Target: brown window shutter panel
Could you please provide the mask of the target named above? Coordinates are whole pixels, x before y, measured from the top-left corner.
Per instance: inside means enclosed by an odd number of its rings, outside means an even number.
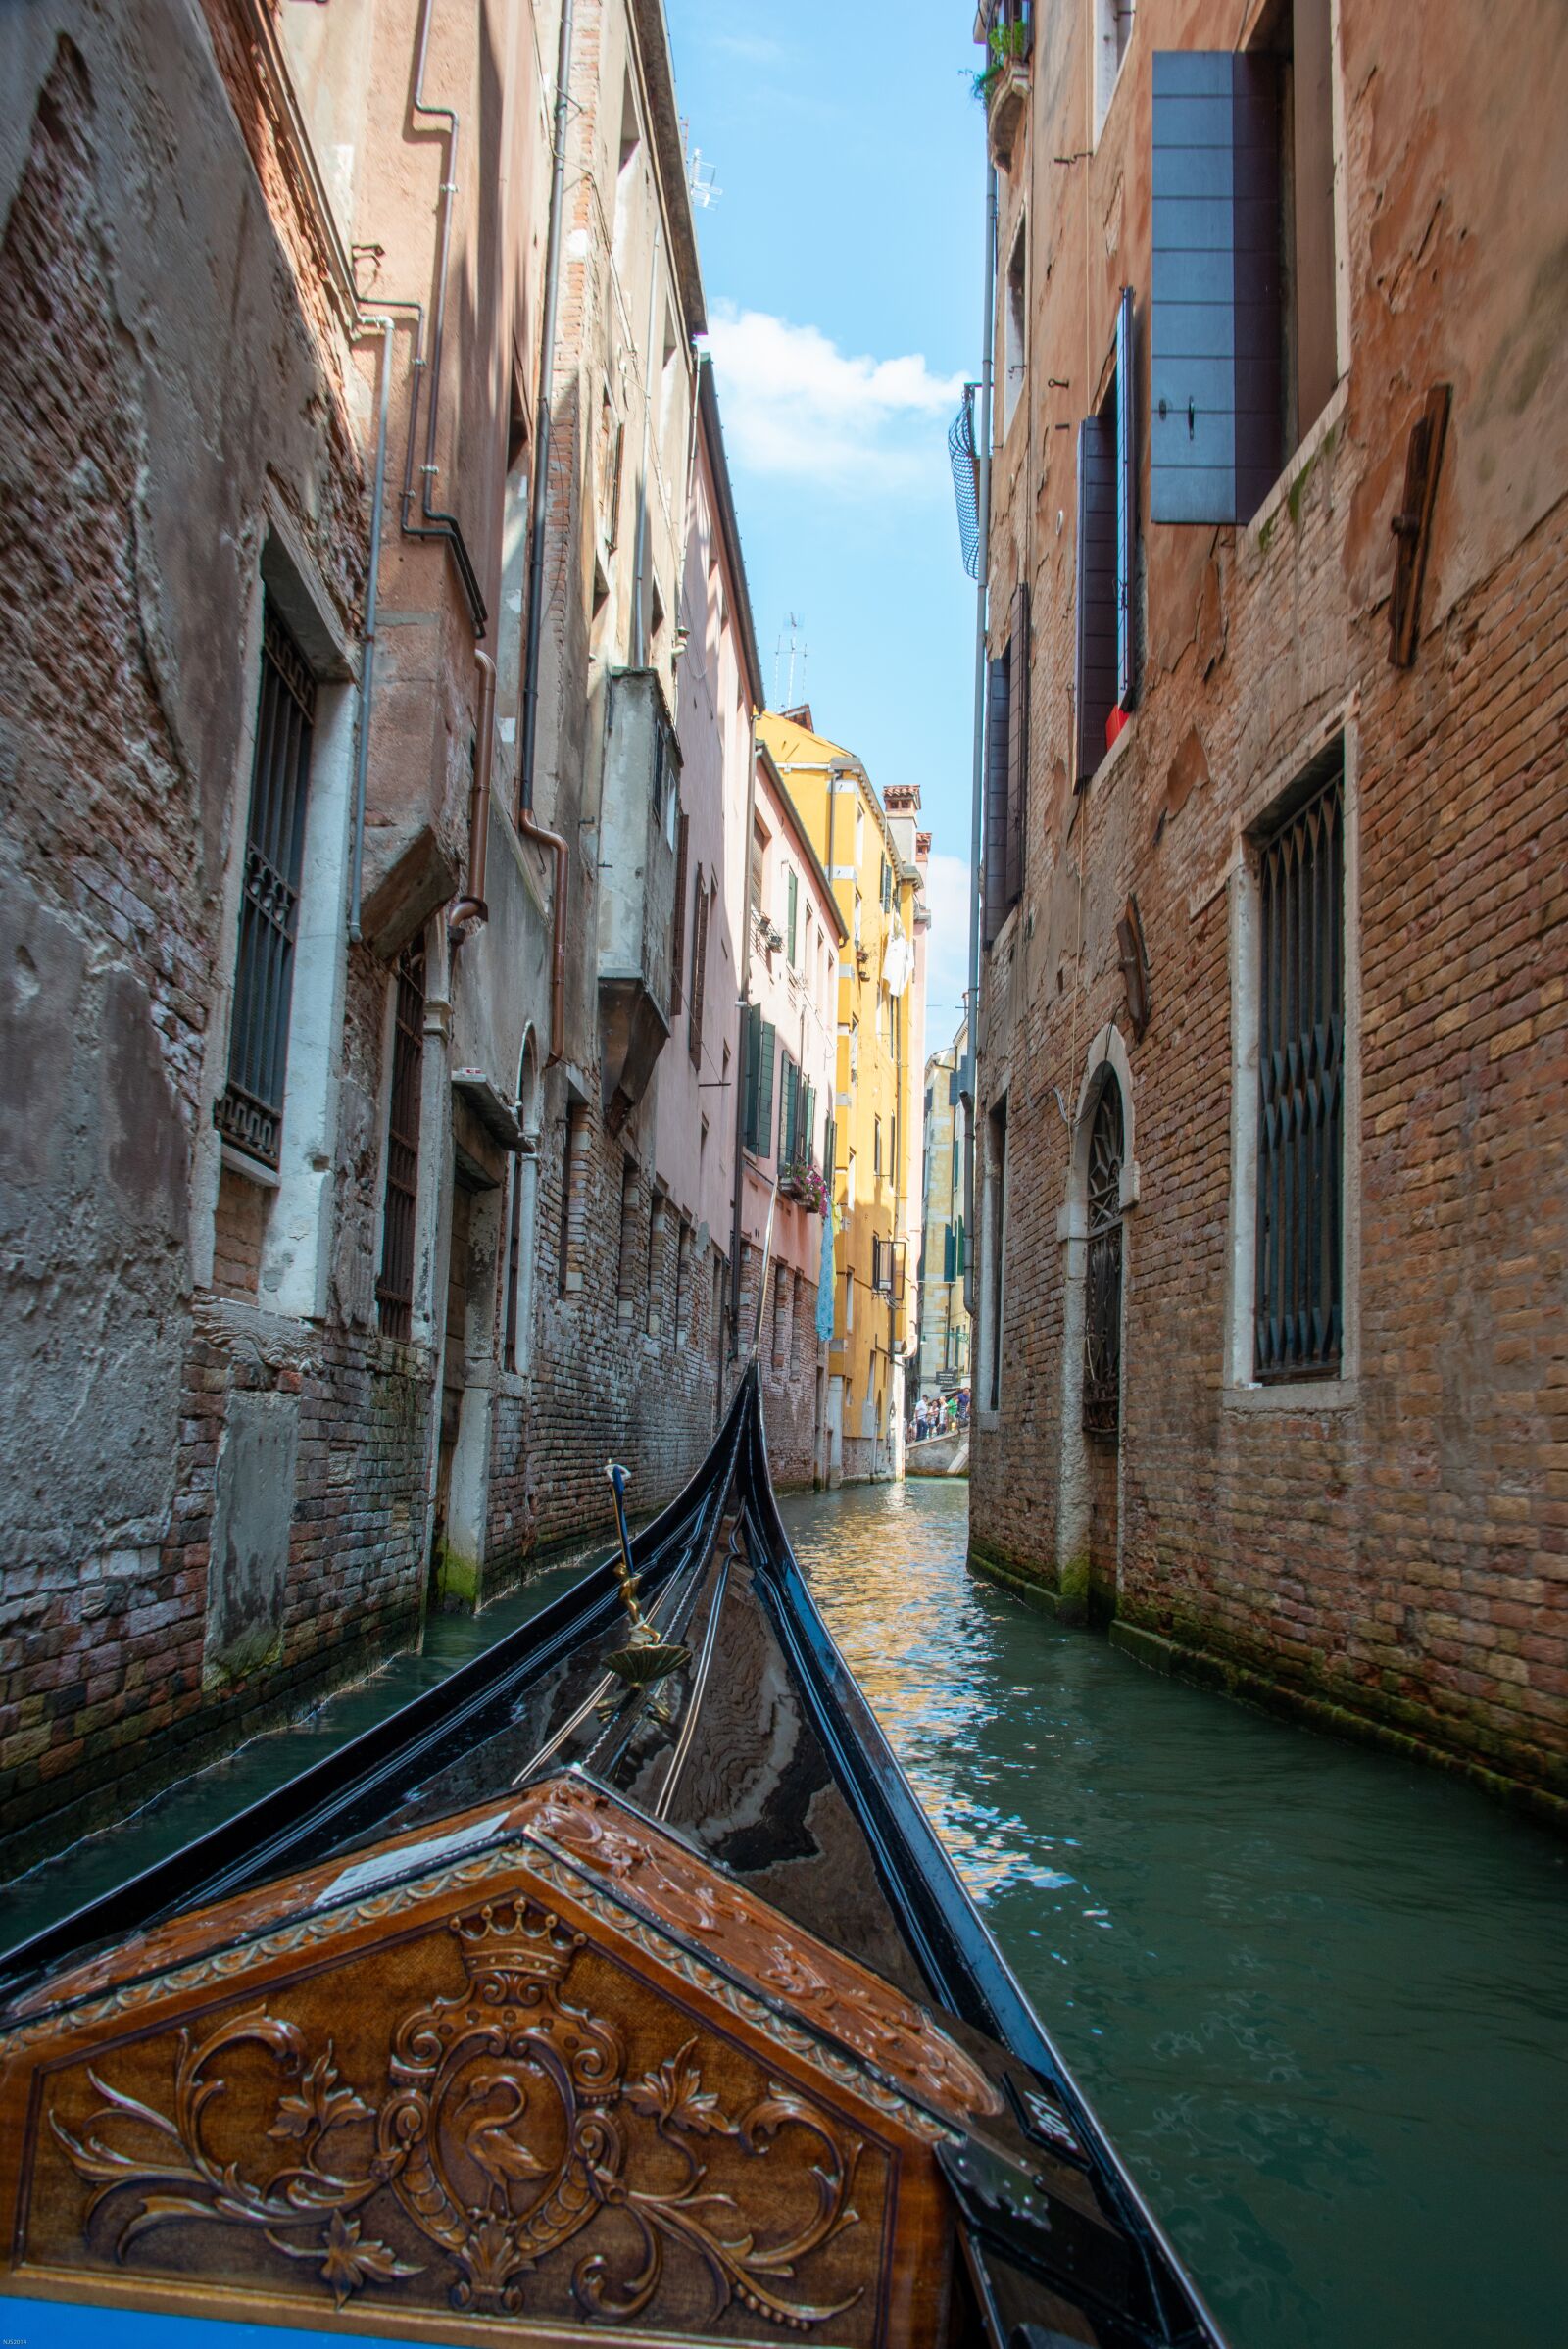
[[[1023,891],[1029,746],[1030,656],[1030,606],[1028,585],[1020,581],[1014,592],[1009,649],[1005,892],[1006,905],[1015,904]]]

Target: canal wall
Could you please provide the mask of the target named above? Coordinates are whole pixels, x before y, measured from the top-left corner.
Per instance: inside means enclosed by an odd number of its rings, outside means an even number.
[[[1012,691],[1011,771],[994,774],[992,854],[977,1065],[978,1251],[972,1520],[975,1559],[1227,1684],[1559,1802],[1568,1794],[1568,365],[1560,222],[1508,191],[1559,177],[1553,131],[1517,56],[1560,88],[1568,52],[1560,10],[1527,6],[1511,56],[1464,10],[1442,8],[1418,43],[1393,7],[1318,11],[1298,3],[1293,22],[1323,31],[1321,91],[1302,95],[1322,173],[1315,381],[1294,376],[1260,478],[1222,519],[1190,477],[1192,521],[1166,519],[1194,428],[1185,399],[1160,414],[1152,359],[1165,333],[1152,158],[1158,47],[1136,34],[1096,136],[1085,132],[1089,18],[1038,11],[1028,97],[1001,171],[1001,245],[1017,367],[993,473],[992,658]],[[1071,433],[1119,439],[1136,523],[1123,583],[1132,628],[1125,684],[1109,613],[1109,713],[1086,732],[1078,656],[1114,529],[1079,548]],[[1201,0],[1181,21],[1186,48],[1232,52],[1235,15]],[[1037,270],[1029,192],[1052,179],[1053,267]],[[1396,639],[1393,612],[1414,592],[1401,551],[1422,533],[1420,623]],[[1436,422],[1446,416],[1430,505],[1409,511]],[[1320,1013],[1299,1018],[1291,970],[1324,975]],[[1038,452],[1063,456],[1046,488]]]

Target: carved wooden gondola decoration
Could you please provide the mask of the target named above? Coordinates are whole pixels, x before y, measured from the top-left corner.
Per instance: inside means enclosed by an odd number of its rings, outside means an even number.
[[[769,1487],[756,1369],[749,1371],[699,1477],[635,1542],[624,1536],[624,1471],[614,1484],[620,1554],[443,1685],[240,1817],[0,1962],[0,2292],[74,2303],[112,2349],[121,2309],[465,2343],[560,2344],[606,2325],[627,2343],[814,2340],[842,2349],[996,2349],[1065,2339],[1119,2349],[1216,2349],[1218,2334],[986,1933],[818,1616],[789,1547]]]

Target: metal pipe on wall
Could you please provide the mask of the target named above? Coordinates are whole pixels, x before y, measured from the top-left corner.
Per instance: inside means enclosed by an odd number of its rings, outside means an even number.
[[[983,861],[986,701],[988,631],[989,514],[996,280],[998,242],[998,183],[995,166],[989,166],[987,183],[982,366],[980,377],[977,502],[979,528],[979,556],[976,604],[971,849],[972,859],[969,956],[967,1091],[959,1094],[965,1104],[968,1133],[964,1161],[965,1237],[963,1290],[965,1310],[972,1316],[975,1310],[974,1270],[977,1252],[975,1214],[976,1092],[982,910],[984,900]]]
[[[634,640],[630,666],[640,667],[648,665],[649,634],[647,623],[645,585],[649,532],[649,468],[655,385],[654,354],[659,284],[658,269],[662,238],[662,220],[656,219],[650,269],[649,310],[645,356],[645,404],[634,568]]]
[[[572,0],[563,0],[559,37],[537,402],[534,469],[531,487],[529,559],[521,721],[522,725],[519,795],[523,811],[532,811],[537,749],[538,678],[540,657],[550,453],[566,139],[569,116],[569,81],[574,9]]]
[[[448,933],[454,947],[460,945],[469,929],[488,921],[488,907],[484,896],[487,865],[489,794],[492,759],[497,674],[494,660],[476,648],[475,661],[482,673],[474,775],[470,790],[468,870],[465,895],[452,905],[448,915]]]
[[[573,0],[562,0],[553,124],[552,163],[536,418],[536,445],[530,508],[530,538],[521,725],[518,829],[550,852],[555,865],[552,910],[551,1040],[546,1071],[564,1058],[565,944],[569,860],[566,839],[538,821],[533,812],[537,745],[540,660],[549,465],[566,143],[574,13]]]
[[[349,930],[350,942],[361,943],[362,891],[369,738],[378,604],[378,584],[389,418],[394,321],[388,314],[366,317],[356,329],[356,338],[381,337],[377,421],[360,690],[359,724],[356,745]]]
[[[739,945],[740,974],[741,1048],[737,1059],[735,1156],[730,1275],[731,1283],[731,1361],[739,1357],[743,1281],[742,1264],[745,1166],[745,1114],[747,1084],[748,1022],[745,1015],[750,1005],[751,876],[752,846],[755,830],[757,758],[757,713],[754,709],[749,715],[749,759],[745,832],[742,848],[742,919]]]
[[[436,461],[446,304],[461,128],[460,117],[453,108],[430,105],[422,95],[435,0],[422,0],[410,113],[416,119],[445,122],[447,128],[446,175],[441,182],[424,462],[420,502],[421,523],[411,522],[412,483],[406,482],[402,525],[405,535],[416,539],[442,538],[449,544],[466,601],[475,637],[484,636],[487,614],[477,575],[457,516],[433,508],[432,487],[438,468]],[[416,417],[410,413],[410,465],[411,473]]]

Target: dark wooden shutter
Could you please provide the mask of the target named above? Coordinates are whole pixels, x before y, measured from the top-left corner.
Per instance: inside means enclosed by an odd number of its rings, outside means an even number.
[[[954,1225],[950,1222],[945,1226],[944,1241],[944,1281],[950,1285],[956,1279],[956,1235]]]
[[[1030,605],[1028,584],[1019,581],[1014,592],[1009,649],[1005,891],[1008,907],[1017,902],[1023,890],[1028,786],[1030,690]]]
[[[1076,693],[1077,705],[1076,786],[1081,789],[1102,759],[1106,747],[1106,723],[1116,704],[1117,668],[1116,582],[1117,494],[1114,417],[1101,414],[1084,419],[1079,430],[1076,630]]]
[[[824,1176],[830,1186],[836,1174],[836,1118],[830,1116],[826,1121],[824,1133],[823,1165]]]
[[[1152,61],[1151,405],[1151,520],[1168,523],[1247,521],[1269,490],[1282,463],[1281,242],[1278,67],[1271,56],[1229,52],[1155,51]]]
[[[1006,847],[1009,662],[1005,655],[988,663],[986,776],[984,821],[985,943],[991,945],[1006,915]]]
[[[1124,286],[1118,307],[1116,341],[1116,590],[1117,706],[1126,711],[1132,709],[1136,688],[1134,593],[1136,572],[1138,446],[1137,442],[1136,361],[1133,292]]]

